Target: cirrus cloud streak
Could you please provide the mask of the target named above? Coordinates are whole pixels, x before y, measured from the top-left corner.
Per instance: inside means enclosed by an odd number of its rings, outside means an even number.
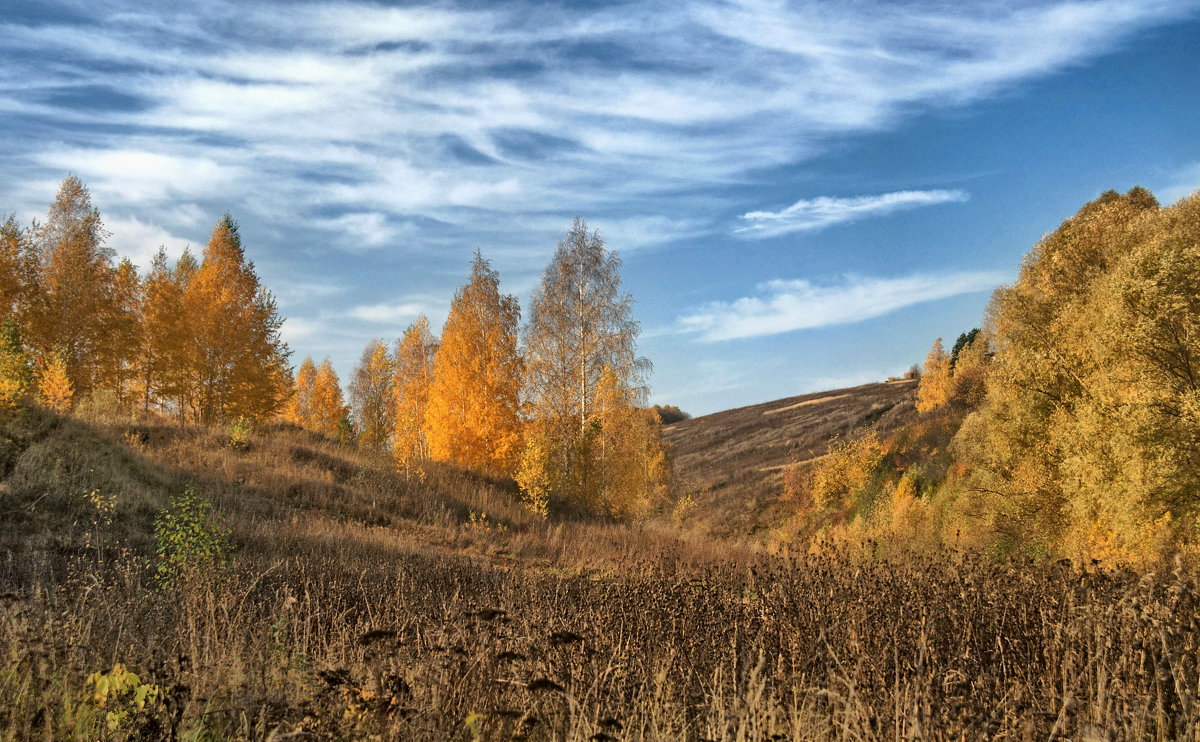
[[[802,231],[816,231],[830,226],[922,207],[948,203],[963,202],[969,198],[968,194],[959,190],[930,190],[918,191],[908,190],[868,196],[846,197],[821,197],[800,200],[780,211],[751,211],[740,217],[749,224],[734,231],[744,236],[766,238]]]
[[[1007,278],[1005,274],[994,272],[961,272],[946,274],[918,274],[905,277],[887,278],[847,276],[838,282],[821,284],[802,279],[769,281],[758,286],[758,295],[708,303],[678,318],[677,331],[698,335],[702,341],[712,342],[757,337],[799,330],[854,323],[878,317],[909,306],[959,295],[992,289]]]

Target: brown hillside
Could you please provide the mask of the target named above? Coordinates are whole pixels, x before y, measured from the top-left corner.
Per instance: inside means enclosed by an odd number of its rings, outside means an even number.
[[[664,436],[673,447],[677,470],[686,487],[695,491],[697,524],[721,534],[744,535],[759,530],[778,517],[773,508],[780,492],[783,470],[787,465],[814,460],[825,454],[830,440],[869,425],[884,433],[915,419],[916,380],[904,380],[808,394],[715,413],[666,426]]]

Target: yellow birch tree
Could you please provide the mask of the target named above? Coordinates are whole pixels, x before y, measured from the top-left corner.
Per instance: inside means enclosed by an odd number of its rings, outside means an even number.
[[[268,418],[280,411],[287,398],[289,350],[278,334],[283,323],[277,312],[274,296],[260,285],[252,264],[245,259],[237,224],[227,213],[216,224],[198,270],[188,282],[183,298],[184,311],[192,331],[192,347],[189,380],[195,413],[200,421],[210,423],[241,418],[254,420]]]
[[[638,518],[648,513],[654,501],[663,497],[670,477],[670,466],[663,444],[660,419],[654,412],[634,405],[631,390],[621,386],[611,368],[605,368],[598,383],[593,421],[596,431],[595,451],[596,463],[597,500],[594,507],[615,517],[626,519]]]
[[[944,349],[941,338],[937,338],[927,355],[919,381],[916,407],[919,412],[925,413],[944,405],[950,400],[952,389],[950,359]]]
[[[392,387],[395,374],[394,362],[382,340],[375,339],[368,342],[356,367],[350,387],[351,411],[357,433],[357,441],[362,448],[383,452],[390,446],[395,422],[395,397]]]
[[[31,362],[22,342],[18,325],[14,317],[10,315],[0,325],[0,409],[13,409],[28,397],[32,379]]]
[[[309,429],[314,429],[315,425],[313,413],[313,388],[317,373],[317,369],[312,357],[308,356],[302,362],[296,374],[293,386],[293,392],[284,411],[284,419],[302,428]]]
[[[179,414],[185,409],[184,396],[189,387],[186,372],[190,357],[191,339],[182,301],[186,284],[195,269],[195,260],[186,250],[174,268],[170,265],[165,249],[160,249],[153,258],[149,272],[143,282],[140,343],[141,347],[137,362],[138,384],[142,397],[142,408],[147,411],[156,404],[161,411]]]
[[[39,401],[46,407],[60,414],[67,414],[73,405],[74,391],[68,372],[65,352],[49,354],[43,358],[37,375],[38,393]]]
[[[124,409],[133,402],[133,390],[141,347],[142,317],[142,288],[137,269],[129,259],[122,259],[118,265],[109,284],[109,295],[106,302],[103,329],[98,349],[99,357],[96,383],[98,388],[112,394],[114,402]]]
[[[395,356],[395,369],[392,387],[394,400],[393,455],[397,469],[410,477],[420,462],[429,457],[424,430],[429,391],[434,376],[434,361],[438,346],[437,340],[430,332],[427,318],[421,314],[406,330],[397,346]]]
[[[639,325],[632,317],[632,298],[621,291],[619,258],[583,220],[577,219],[559,245],[532,298],[529,324],[526,330],[526,394],[529,401],[531,424],[537,426],[536,448],[531,444],[526,448],[520,468],[525,481],[549,481],[548,491],[570,502],[589,508],[603,507],[597,495],[605,485],[599,480],[596,454],[597,432],[593,422],[601,377],[608,368],[616,386],[628,394],[633,406],[642,407],[645,395],[643,379],[651,364],[635,352]]]
[[[344,402],[339,379],[330,361],[327,357],[317,368],[312,387],[311,400],[311,430],[338,439],[343,421],[349,412]]]
[[[34,236],[36,243],[35,267],[32,272],[27,307],[26,339],[46,365],[62,363],[75,395],[87,395],[96,385],[104,355],[103,341],[111,311],[114,252],[104,244],[109,235],[86,187],[77,177],[71,175],[64,180],[43,224],[38,227]]]
[[[26,270],[28,257],[31,249],[28,232],[18,225],[14,216],[10,215],[0,226],[0,322],[17,315],[23,308],[28,279]]]

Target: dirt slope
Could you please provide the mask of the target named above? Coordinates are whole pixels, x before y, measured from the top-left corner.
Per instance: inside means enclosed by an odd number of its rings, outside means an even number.
[[[687,484],[697,490],[695,521],[717,533],[732,535],[752,533],[770,525],[778,516],[774,504],[780,492],[783,468],[790,464],[814,460],[825,453],[830,440],[866,426],[874,426],[883,433],[913,420],[916,382],[908,380],[813,393],[715,413],[666,426],[665,439],[673,446],[677,470]]]

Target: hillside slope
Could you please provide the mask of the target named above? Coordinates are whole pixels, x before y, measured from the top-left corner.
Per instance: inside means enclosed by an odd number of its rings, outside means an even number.
[[[930,739],[1086,737],[1090,729],[1112,730],[1111,739],[1188,738],[1198,714],[1186,691],[1200,683],[1188,654],[1200,598],[1193,573],[1179,570],[1149,580],[1128,571],[1108,575],[1021,563],[1019,569],[978,557],[854,561],[840,553],[787,558],[653,522],[622,525],[595,519],[537,518],[515,502],[510,486],[431,466],[423,482],[403,480],[363,453],[288,426],[265,427],[234,447],[228,431],[177,427],[166,422],[64,418],[34,408],[17,417],[0,416],[0,740],[368,739],[590,742],[697,739],[885,740],[938,730]],[[723,461],[741,473],[708,489],[713,502],[744,507],[738,496],[772,497],[770,465],[823,451],[824,436],[867,424],[886,430],[913,416],[911,386],[874,385],[733,410],[672,428],[684,471],[716,472]],[[151,525],[170,499],[189,487],[214,505],[233,542],[228,559],[159,583],[160,547],[196,543],[185,530],[162,542]]]
[[[676,469],[685,487],[696,493],[695,524],[722,535],[747,535],[768,526],[778,516],[774,509],[787,465],[813,461],[826,453],[830,440],[870,425],[883,434],[915,420],[916,380],[903,380],[807,394],[706,415],[667,426],[663,433],[674,452]]]

